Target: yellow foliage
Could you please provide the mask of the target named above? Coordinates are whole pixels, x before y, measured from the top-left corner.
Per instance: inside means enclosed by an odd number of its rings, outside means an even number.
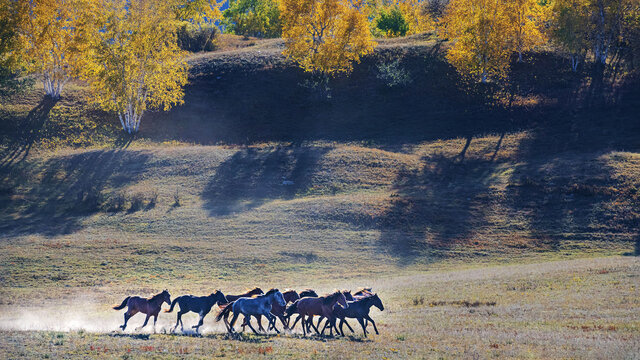
[[[169,3],[141,0],[102,0],[100,8],[96,15],[96,30],[90,32],[90,49],[86,58],[83,75],[91,87],[94,101],[106,110],[116,112],[125,131],[134,133],[138,131],[141,118],[148,108],[169,110],[172,106],[183,103],[183,87],[187,82],[187,65],[184,52],[179,49],[176,42],[174,14]]]
[[[213,23],[222,18],[222,13],[220,10],[221,5],[215,0],[173,0],[173,9],[176,15],[177,20],[191,23],[198,26],[204,23]]]
[[[540,4],[539,0],[511,0],[506,2],[506,12],[509,25],[509,32],[513,50],[518,53],[518,59],[522,62],[522,53],[542,44],[547,40],[543,32],[541,31],[543,23],[547,20],[548,16],[547,8],[551,6],[544,6]]]
[[[338,73],[348,73],[352,70],[353,62],[359,62],[361,57],[372,52],[375,45],[370,33],[368,20],[363,11],[362,0],[282,0],[281,5],[281,14],[283,22],[283,37],[287,46],[283,53],[289,58],[298,63],[305,71],[322,73],[328,75],[334,75]]]
[[[510,27],[509,17],[505,0],[452,0],[448,6],[443,21],[443,35],[454,42],[447,53],[446,58],[461,74],[469,76],[479,76],[484,83],[490,77],[504,77],[509,67],[511,49],[508,34]]]
[[[407,35],[415,34],[433,30],[436,25],[430,15],[425,10],[422,6],[424,2],[419,0],[396,0],[397,5],[403,14],[406,22],[410,26]]]
[[[58,99],[65,83],[80,71],[80,62],[86,42],[83,38],[87,20],[86,11],[92,3],[88,0],[35,0],[31,1],[21,0],[26,3],[27,14],[20,28],[21,39],[24,47],[24,53],[27,71],[41,75],[46,94]]]

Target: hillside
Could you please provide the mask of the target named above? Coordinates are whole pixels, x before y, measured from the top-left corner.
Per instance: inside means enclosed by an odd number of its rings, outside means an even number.
[[[98,332],[110,331],[121,317],[108,307],[126,295],[152,293],[168,287],[173,294],[204,293],[218,287],[230,292],[256,286],[330,289],[371,285],[380,290],[390,309],[380,315],[383,336],[370,342],[355,336],[324,345],[325,337],[304,343],[298,338],[247,337],[236,343],[211,333],[203,338],[176,338],[197,357],[223,351],[257,357],[268,343],[279,356],[325,356],[334,357],[356,350],[392,357],[626,357],[638,344],[637,292],[638,260],[640,214],[640,126],[637,82],[630,77],[602,90],[587,69],[575,75],[554,52],[527,54],[527,63],[514,66],[511,85],[482,87],[462,80],[442,58],[445,44],[428,35],[381,41],[377,50],[354,69],[351,77],[332,80],[328,96],[301,86],[309,78],[280,55],[282,40],[233,39],[223,50],[194,55],[184,104],[166,113],[147,113],[137,138],[124,137],[114,117],[90,105],[85,84],[71,83],[58,103],[43,100],[39,88],[0,102],[0,330],[74,329],[73,324]],[[42,345],[60,356],[94,356],[96,343],[115,351],[104,356],[128,355],[151,356],[162,346],[178,357],[175,336],[34,333],[0,332],[10,343],[0,344],[0,352],[15,357],[35,355],[32,349]],[[391,89],[378,76],[378,64],[389,61],[391,53],[398,56],[412,83]],[[71,303],[79,303],[77,316],[61,319],[57,315]],[[207,329],[220,330],[211,318],[206,318]],[[164,330],[172,316],[162,315]],[[34,318],[49,318],[42,327]]]

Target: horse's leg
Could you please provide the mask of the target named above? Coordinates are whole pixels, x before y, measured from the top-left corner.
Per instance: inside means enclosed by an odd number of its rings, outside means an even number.
[[[347,326],[352,333],[356,333],[355,332],[351,327],[347,321],[346,318],[342,320]]]
[[[258,327],[261,332],[265,332],[266,334],[266,332],[261,323],[262,315],[256,315],[256,319],[258,324]]]
[[[234,315],[229,325],[229,331],[230,333],[234,332],[234,331],[233,327],[239,315],[239,313],[234,313]]]
[[[298,316],[291,327],[290,326],[290,330],[292,330],[296,327],[295,326],[301,318],[301,317],[300,313]]]
[[[322,315],[320,315],[318,320],[316,328],[319,329],[320,327],[320,325],[322,321],[324,318],[324,316]]]
[[[273,328],[279,335],[280,331],[277,329],[276,324],[276,317],[269,312],[267,312],[263,315],[265,315],[269,321],[269,324],[273,324]]]
[[[203,321],[206,314],[205,312],[200,312],[200,316],[199,321],[197,325],[191,327],[195,329],[196,333],[198,333],[199,329],[199,327],[203,325]]]
[[[360,324],[361,324],[364,334],[365,337],[367,337],[367,333],[363,318],[358,317],[357,319]]]
[[[312,317],[309,322],[310,324],[316,332],[317,334],[321,334],[320,333],[318,329],[319,328],[315,326],[313,322],[313,321]]]
[[[306,336],[306,325],[305,316],[306,315],[302,314],[297,318],[300,319],[301,317],[301,323],[303,330],[303,336]],[[297,323],[297,320],[296,321]]]
[[[155,335],[156,332],[156,326],[158,315],[158,313],[156,313],[154,314],[154,318],[153,331]]]
[[[370,321],[372,324],[377,335],[379,335],[379,333],[377,329],[376,325],[373,319],[368,315],[367,316],[366,314],[365,319]]]
[[[148,323],[148,321],[151,315],[149,314],[147,314],[143,325],[142,326],[137,328],[136,330],[140,330],[144,328]]]
[[[257,335],[258,333],[253,327],[251,324],[251,315],[249,315],[245,317],[247,325],[254,333],[255,334]]]
[[[127,325],[128,320],[134,315],[130,315],[128,311],[124,313],[124,324],[119,327],[124,331]]]

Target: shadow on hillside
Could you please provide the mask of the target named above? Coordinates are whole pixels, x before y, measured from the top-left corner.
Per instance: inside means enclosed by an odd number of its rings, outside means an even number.
[[[238,144],[277,141],[291,141],[296,142],[317,140],[340,141],[364,141],[382,147],[428,140],[460,137],[472,134],[507,131],[514,126],[514,122],[504,121],[504,111],[489,105],[484,94],[479,94],[475,84],[463,81],[452,67],[442,60],[441,50],[436,47],[385,49],[363,59],[348,78],[338,78],[331,82],[331,99],[324,98],[301,86],[308,78],[300,69],[276,57],[271,64],[246,64],[239,59],[228,59],[239,63],[234,66],[212,65],[207,76],[194,76],[186,89],[184,105],[164,114],[159,114],[153,122],[143,123],[142,133],[156,140],[181,140],[203,144],[229,143]],[[378,63],[389,60],[396,53],[403,57],[402,66],[410,75],[412,82],[406,86],[390,88],[379,77]]]
[[[239,151],[219,166],[215,174],[208,183],[202,196],[205,201],[211,216],[225,215],[236,212],[245,211],[259,206],[272,199],[292,199],[296,194],[306,191],[311,181],[311,175],[318,161],[328,149],[320,148],[306,148],[302,149],[295,146],[279,147],[264,150],[251,148]]]
[[[93,151],[83,153],[51,158],[43,164],[35,164],[15,169],[10,172],[0,173],[3,182],[10,187],[0,198],[0,232],[5,233],[13,232],[19,234],[41,234],[48,236],[72,233],[82,228],[81,219],[97,210],[96,202],[107,184],[117,189],[136,179],[148,159],[148,155],[138,152],[102,151]],[[12,194],[19,187],[29,183],[33,184],[31,187]],[[33,176],[38,177],[38,181],[26,181]]]
[[[638,105],[632,101],[620,102],[622,95],[632,98],[639,90],[621,89],[618,99],[609,99],[607,94],[598,93],[606,86],[600,83],[583,90],[583,102],[589,111],[576,111],[576,107],[571,103],[556,111],[555,118],[550,117],[530,131],[531,136],[522,141],[516,156],[519,163],[510,180],[506,197],[511,208],[526,215],[532,238],[554,249],[560,248],[564,240],[586,241],[591,240],[610,240],[615,239],[632,242],[633,236],[638,230],[636,225],[640,220],[640,213],[632,204],[636,195],[625,192],[624,177],[615,176],[610,164],[602,156],[613,151],[631,151],[640,149],[638,138],[640,123],[636,117]],[[603,101],[614,105],[605,105]]]
[[[414,262],[431,262],[440,254],[462,242],[471,242],[469,238],[477,228],[482,226],[484,219],[483,207],[490,187],[495,180],[491,175],[498,164],[487,158],[468,158],[463,160],[459,157],[436,156],[422,158],[423,166],[419,171],[401,171],[394,183],[397,196],[393,197],[391,208],[378,220],[381,233],[379,243],[384,251],[390,251],[402,265],[408,265]]]
[[[25,119],[20,122],[20,127],[18,131],[12,138],[12,140],[0,154],[0,171],[24,160],[28,155],[34,143],[40,139],[41,135],[41,131],[47,120],[50,112],[55,105],[57,101],[49,97],[44,97],[28,114]]]

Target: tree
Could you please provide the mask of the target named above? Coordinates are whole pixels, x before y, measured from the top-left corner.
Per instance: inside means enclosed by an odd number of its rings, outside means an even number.
[[[24,46],[25,64],[28,72],[39,74],[43,81],[45,93],[55,99],[59,98],[65,84],[73,77],[79,73],[81,60],[86,42],[83,37],[87,19],[86,12],[91,2],[82,0],[19,0],[26,1],[27,10],[25,18],[20,27],[21,40]]]
[[[12,93],[20,89],[22,82],[16,79],[23,65],[22,53],[23,47],[19,34],[19,30],[26,18],[27,12],[26,2],[10,0],[0,0],[0,96]]]
[[[282,24],[280,18],[280,9],[278,0],[237,0],[230,3],[229,8],[223,13],[228,32],[240,35],[270,38],[282,36]]]
[[[405,18],[402,12],[398,7],[394,6],[394,7],[385,8],[381,9],[375,21],[377,28],[382,31],[385,36],[390,37],[405,36],[409,30],[409,26],[405,20]]]
[[[530,50],[534,47],[543,44],[546,40],[544,34],[541,29],[546,17],[545,6],[538,0],[511,0],[506,3],[507,8],[506,12],[509,25],[509,29],[513,50],[518,53],[518,62],[522,62],[522,53]]]
[[[359,62],[361,57],[372,52],[375,45],[371,35],[367,18],[363,11],[363,0],[282,0],[281,9],[283,24],[283,36],[286,46],[283,52],[286,56],[299,64],[305,71],[323,74],[327,76],[334,75],[338,73],[349,73],[352,69],[354,62]]]
[[[408,35],[420,33],[434,29],[434,22],[428,11],[427,4],[425,1],[417,0],[396,0],[397,5],[401,11],[409,27]]]
[[[84,69],[83,77],[88,81],[92,90],[94,101],[107,111],[113,111],[117,113],[124,131],[132,134],[138,132],[141,119],[147,109],[158,109],[169,110],[172,106],[183,103],[183,87],[187,82],[187,65],[184,52],[179,49],[176,43],[176,26],[174,14],[168,3],[143,0],[102,0],[100,12],[96,16],[96,30],[91,32],[90,47]]]
[[[553,5],[552,34],[553,40],[559,44],[568,54],[570,58],[571,69],[576,72],[580,63],[584,58],[586,54],[588,46],[588,34],[589,30],[588,15],[588,4],[586,0],[556,0]]]
[[[480,76],[481,82],[486,82],[489,77],[503,77],[506,73],[509,65],[511,50],[508,37],[505,35],[509,28],[509,24],[504,0],[452,0],[448,6],[443,21],[443,35],[454,42],[448,50],[445,58],[462,74],[468,76]]]
[[[220,10],[220,5],[214,0],[173,0],[173,10],[178,21],[188,22],[197,26],[201,29],[203,24],[209,24],[214,23],[222,18],[222,14]]]

